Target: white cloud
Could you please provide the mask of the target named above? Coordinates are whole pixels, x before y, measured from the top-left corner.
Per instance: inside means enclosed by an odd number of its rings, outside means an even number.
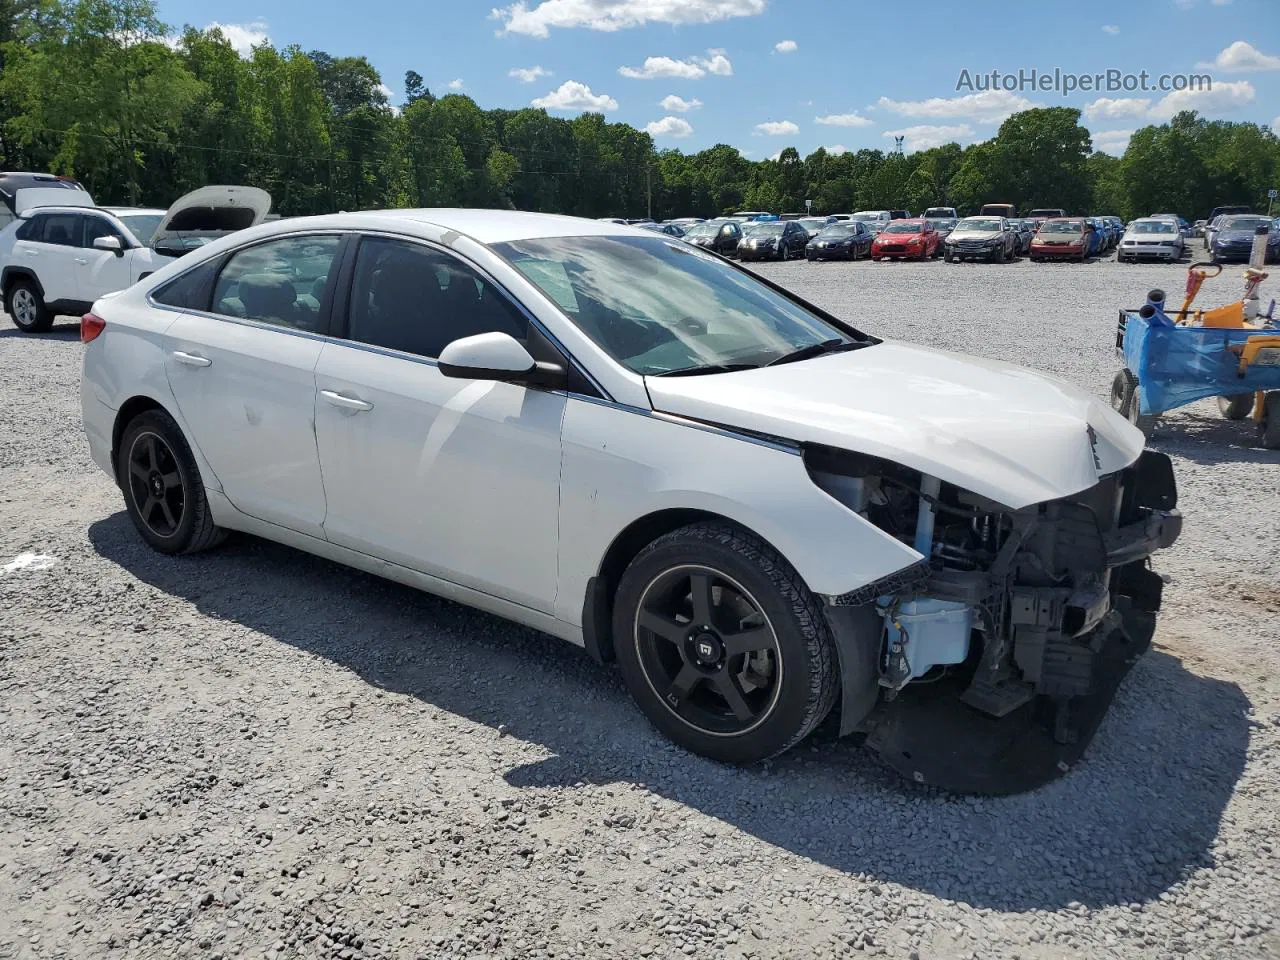
[[[710,58],[700,61],[708,73],[719,76],[730,76],[733,72],[732,65],[724,49],[709,49]]]
[[[703,107],[703,102],[695,98],[687,100],[673,94],[666,97],[660,102],[660,106],[665,110],[679,112],[685,112]]]
[[[643,66],[638,68],[625,66],[619,68],[618,73],[625,77],[635,79],[672,78],[681,79],[698,79],[709,73],[721,76],[730,76],[733,72],[731,62],[722,49],[709,49],[707,57],[693,57],[683,60],[665,56],[652,56],[645,59]]]
[[[783,121],[772,121],[760,123],[755,126],[755,130],[759,133],[773,136],[778,135],[791,135],[799,132],[798,125],[790,121],[785,120]]]
[[[660,77],[686,79],[697,79],[703,77],[707,71],[694,60],[679,60],[664,56],[646,58],[642,67],[638,68],[624,66],[619,68],[618,73],[625,77],[636,79],[652,79]]]
[[[952,98],[933,98],[921,101],[900,101],[885,97],[878,98],[878,106],[908,117],[917,118],[940,119],[963,118],[989,122],[1001,121],[1014,113],[1040,105],[1009,91],[997,90],[970,94]]]
[[[874,121],[855,112],[814,117],[817,124],[847,127],[862,127],[874,125]]]
[[[270,42],[268,31],[269,27],[265,20],[260,19],[244,24],[228,24],[213,22],[207,25],[206,30],[219,29],[234,49],[243,57],[248,56],[253,47]]]
[[[1275,134],[1280,135],[1280,115],[1278,115],[1270,122],[1270,129]]]
[[[552,76],[552,71],[545,69],[538,64],[530,68],[513,68],[508,71],[508,76],[516,79],[523,83],[531,83],[542,77],[548,76]]]
[[[1083,106],[1083,116],[1090,122],[1141,118],[1145,116],[1152,102],[1150,98],[1104,98],[1097,99]]]
[[[1107,153],[1116,156],[1123,156],[1134,130],[1115,130],[1096,133],[1092,134],[1092,144],[1095,151]]]
[[[780,150],[766,158],[771,161],[777,162],[780,158],[782,151]]]
[[[887,131],[882,135],[887,138],[901,136],[905,137],[904,147],[908,151],[916,151],[938,146],[950,142],[975,137],[975,131],[967,123],[957,125],[917,125],[893,131]]]
[[[1252,84],[1246,81],[1216,83],[1211,89],[1177,91],[1166,95],[1151,108],[1149,115],[1152,119],[1165,120],[1182,110],[1195,110],[1205,115],[1214,115],[1234,110],[1252,103],[1255,99],[1256,91]]]
[[[764,12],[767,0],[543,0],[532,5],[526,0],[505,7],[493,9],[489,18],[503,21],[500,33],[514,33],[546,39],[551,28],[585,28],[598,31],[609,32],[656,23],[674,25],[711,23],[738,17],[755,16]]]
[[[560,87],[544,96],[531,101],[532,106],[549,110],[606,112],[618,109],[618,104],[615,99],[605,94],[594,95],[589,86],[581,82],[569,80],[562,83]]]
[[[455,78],[447,83],[448,89],[456,91],[462,89],[464,85],[462,78]]]
[[[687,137],[693,133],[693,128],[685,119],[673,116],[666,116],[659,120],[648,123],[645,128],[646,132],[655,137],[664,136],[674,138],[682,138]]]
[[[1118,25],[1106,24],[1101,27],[1102,31],[1111,35],[1116,35],[1120,33],[1120,29]]]
[[[1280,56],[1266,55],[1244,40],[1237,40],[1219,52],[1212,62],[1199,62],[1196,67],[1203,69],[1215,69],[1225,72],[1244,72],[1280,70]]]
[[[838,155],[849,152],[847,147],[843,144],[827,145],[823,149],[829,154],[834,155]]]
[[[775,44],[774,51],[780,53],[790,53],[794,52],[799,48],[795,40],[784,40]]]

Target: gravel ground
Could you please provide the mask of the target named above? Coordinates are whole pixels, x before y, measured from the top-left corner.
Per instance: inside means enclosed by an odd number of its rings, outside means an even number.
[[[1083,763],[1063,780],[1019,798],[959,798],[904,782],[849,742],[816,742],[759,769],[731,770],[680,752],[655,735],[630,703],[617,676],[569,646],[481,614],[264,542],[240,536],[211,554],[171,561],[149,552],[129,527],[117,490],[90,464],[78,424],[79,347],[71,326],[35,339],[3,326],[0,345],[0,956],[377,957],[773,957],[1048,958],[1280,957],[1280,455],[1255,448],[1249,425],[1225,423],[1207,402],[1169,416],[1152,443],[1175,458],[1187,522],[1182,540],[1158,562],[1172,578],[1155,650],[1133,670]],[[1006,265],[885,264],[765,264],[760,271],[873,332],[1039,366],[1104,395],[1116,365],[1111,347],[1117,306],[1138,304],[1150,286],[1181,291],[1183,267],[1021,263]],[[1238,294],[1235,280],[1205,288],[1220,303]]]

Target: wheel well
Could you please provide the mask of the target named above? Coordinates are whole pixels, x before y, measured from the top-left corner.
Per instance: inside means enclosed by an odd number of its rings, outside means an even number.
[[[36,287],[42,298],[44,294],[42,285],[34,273],[27,269],[18,267],[6,267],[0,277],[0,294],[7,298],[8,293],[13,281],[20,278],[30,280]]]
[[[583,631],[586,648],[597,661],[604,663],[614,660],[612,630],[613,603],[619,582],[629,564],[644,547],[669,532],[694,523],[717,522],[744,529],[741,524],[719,514],[695,509],[666,509],[637,519],[621,531],[610,545],[596,575],[588,583],[583,613]]]
[[[117,460],[117,456],[122,435],[129,423],[140,414],[148,410],[156,409],[163,410],[163,406],[152,398],[144,396],[135,396],[126,401],[119,409],[113,426],[112,447],[112,460],[113,470]]]

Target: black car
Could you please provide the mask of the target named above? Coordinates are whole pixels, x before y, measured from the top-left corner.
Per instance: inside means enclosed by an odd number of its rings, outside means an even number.
[[[797,221],[758,221],[743,225],[743,238],[737,249],[739,260],[791,259],[803,257],[811,234]]]
[[[681,239],[691,244],[706,248],[730,258],[737,252],[742,236],[741,226],[734,220],[709,220],[695,225],[688,230]]]
[[[680,238],[684,236],[685,231],[680,225],[672,223],[655,223],[651,221],[635,224],[641,229],[663,234],[669,236]]]
[[[1280,226],[1270,218],[1260,215],[1234,215],[1226,218],[1214,237],[1210,250],[1213,262],[1247,262],[1251,253],[1255,232],[1258,227],[1269,227],[1265,262],[1280,262]]]
[[[855,220],[837,222],[828,226],[807,244],[805,255],[809,261],[832,259],[855,260],[869,256],[875,233],[866,222]]]

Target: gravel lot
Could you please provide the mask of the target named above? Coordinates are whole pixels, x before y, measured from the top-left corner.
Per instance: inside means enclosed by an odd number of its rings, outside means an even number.
[[[118,493],[90,462],[78,425],[79,346],[71,325],[35,339],[4,324],[0,340],[0,957],[830,957],[863,954],[918,958],[1280,957],[1280,454],[1254,447],[1251,426],[1224,422],[1207,402],[1167,417],[1152,443],[1175,458],[1187,523],[1182,540],[1158,562],[1172,578],[1156,648],[1131,674],[1081,767],[1034,794],[1002,799],[957,798],[897,779],[857,746],[821,740],[757,770],[726,769],[676,750],[647,727],[614,674],[567,645],[452,604],[244,536],[213,553],[174,561],[149,552],[130,528]],[[1181,292],[1184,267],[1020,263],[1005,265],[783,263],[759,269],[827,308],[879,334],[1019,361],[1104,393],[1116,366],[1111,347],[1117,306],[1139,304],[1150,286]],[[1223,278],[1203,291],[1215,303],[1238,296],[1238,281]]]

